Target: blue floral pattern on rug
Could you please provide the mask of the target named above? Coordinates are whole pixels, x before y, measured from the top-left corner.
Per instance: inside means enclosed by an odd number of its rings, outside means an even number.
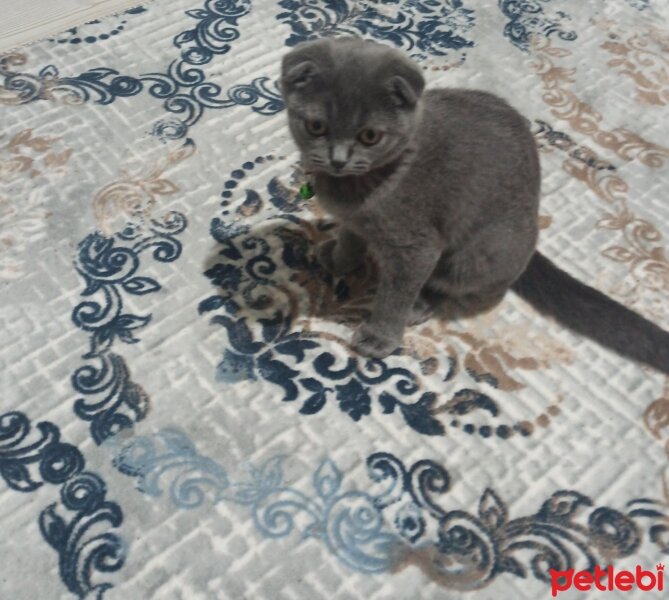
[[[70,28],[62,34],[50,40],[61,44],[69,44],[73,46],[77,46],[83,44],[93,44],[99,42],[105,42],[124,32],[128,23],[128,19],[134,15],[145,13],[148,9],[142,6],[138,6],[126,10],[116,16],[116,21],[112,26],[111,22],[112,18],[105,19],[103,24],[103,20],[99,19],[95,19],[84,24],[83,26]]]
[[[89,234],[79,245],[76,267],[87,285],[81,294],[88,299],[78,304],[73,311],[72,318],[75,325],[89,334],[89,350],[83,356],[88,362],[73,373],[72,382],[75,391],[83,395],[75,403],[75,412],[78,417],[91,423],[91,434],[97,444],[146,417],[149,401],[144,390],[130,379],[129,371],[124,359],[112,351],[114,343],[136,344],[139,340],[136,334],[150,322],[152,316],[124,312],[124,295],[142,296],[158,292],[162,286],[154,279],[138,274],[141,254],[149,250],[154,260],[165,263],[177,260],[183,248],[177,237],[188,225],[183,213],[170,212],[160,221],[152,220],[144,227],[130,224],[113,238],[107,238],[98,233]]]
[[[530,575],[549,584],[549,569],[564,571],[577,567],[587,570],[636,553],[645,533],[666,554],[667,515],[662,504],[644,499],[630,501],[625,511],[607,507],[594,507],[591,499],[571,489],[557,491],[532,515],[511,519],[507,506],[493,489],[485,489],[474,512],[444,508],[445,498],[451,487],[451,478],[445,468],[432,460],[420,460],[407,467],[395,455],[381,451],[368,456],[365,463],[374,492],[344,486],[344,476],[332,459],[324,459],[311,476],[311,490],[306,490],[284,483],[283,456],[272,457],[259,467],[249,466],[247,478],[235,482],[220,464],[201,455],[187,436],[178,429],[167,429],[150,436],[141,436],[124,445],[114,444],[114,465],[122,472],[137,479],[137,488],[146,495],[159,496],[169,490],[169,501],[177,509],[197,509],[206,504],[235,503],[250,510],[258,534],[278,540],[301,530],[302,539],[316,539],[348,567],[368,574],[400,569],[411,563],[423,568],[427,575],[451,588],[467,590],[483,587],[504,572],[523,579]]]
[[[290,25],[292,33],[286,40],[286,45],[293,46],[300,42],[330,35],[361,35],[392,44],[408,52],[415,58],[425,58],[429,56],[446,56],[474,45],[473,41],[467,37],[475,22],[474,10],[465,7],[462,0],[410,0],[406,2],[398,0],[356,3],[350,0],[327,0],[323,2],[311,0],[280,0],[279,4],[284,11],[277,15],[277,19]]]
[[[25,493],[31,493],[46,484],[60,486],[60,501],[52,503],[42,510],[39,517],[39,528],[43,537],[58,554],[60,577],[70,592],[80,598],[100,598],[112,585],[108,583],[95,583],[92,577],[120,570],[125,562],[126,548],[124,541],[115,533],[104,530],[121,527],[123,515],[119,504],[106,500],[106,485],[99,475],[85,470],[85,460],[78,447],[61,441],[60,431],[52,422],[38,422],[36,428],[39,432],[37,439],[30,421],[22,412],[14,411],[0,414],[0,476],[11,489]]]
[[[552,14],[546,14],[545,7],[550,5],[551,0],[498,0],[498,6],[501,11],[509,20],[504,29],[504,35],[517,47],[525,52],[529,50],[531,35],[538,35],[549,37],[555,34],[563,41],[574,41],[577,37],[576,31],[565,28],[564,24],[570,21],[570,17],[563,11],[556,11]]]
[[[61,77],[58,68],[52,64],[42,68],[36,76],[14,70],[25,63],[22,57],[12,54],[0,58],[0,80],[4,88],[15,93],[22,104],[51,97],[63,97],[67,103],[75,104],[93,101],[99,104],[111,104],[118,98],[135,96],[146,89],[152,97],[163,100],[165,111],[183,117],[163,119],[154,125],[153,133],[164,139],[178,139],[185,136],[189,128],[199,120],[206,109],[219,109],[242,105],[250,106],[260,114],[271,115],[284,109],[278,90],[271,89],[268,76],[257,77],[249,84],[239,84],[226,91],[227,98],[221,99],[222,90],[219,85],[208,80],[201,67],[211,62],[214,58],[229,53],[232,42],[239,38],[238,20],[250,12],[250,0],[237,0],[226,2],[219,0],[206,0],[202,8],[187,11],[187,16],[198,21],[195,27],[181,32],[173,40],[174,46],[180,50],[180,57],[171,62],[166,72],[154,72],[139,76],[124,75],[114,69],[103,67],[91,69],[75,77]]]

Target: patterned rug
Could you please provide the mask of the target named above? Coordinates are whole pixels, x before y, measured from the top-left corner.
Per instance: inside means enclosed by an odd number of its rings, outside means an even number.
[[[543,318],[511,293],[492,314],[456,322],[431,321],[407,331],[402,348],[385,360],[362,360],[348,346],[352,330],[369,308],[373,279],[365,274],[334,280],[317,266],[313,246],[333,235],[330,219],[298,194],[300,171],[276,84],[281,54],[304,39],[351,33],[399,47],[422,64],[429,85],[485,88],[506,98],[532,121],[543,165],[542,251],[570,272],[669,329],[669,203],[669,10],[662,0],[499,0],[495,3],[465,0],[158,0],[0,56],[0,270],[1,290],[0,521],[2,558],[0,597],[14,599],[357,599],[586,597],[581,590],[603,585],[603,597],[656,597],[665,577],[660,564],[669,549],[668,382]],[[553,579],[548,569],[573,573]]]

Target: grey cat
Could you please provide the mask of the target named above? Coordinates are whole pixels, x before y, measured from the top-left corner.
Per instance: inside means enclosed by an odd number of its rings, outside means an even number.
[[[400,346],[405,326],[421,322],[435,314],[447,317],[476,314],[496,306],[510,288],[547,315],[619,354],[669,373],[669,333],[599,292],[575,280],[537,251],[540,166],[536,145],[527,120],[503,100],[486,92],[461,89],[436,89],[424,91],[425,82],[419,67],[397,50],[355,38],[335,38],[302,43],[283,57],[280,85],[287,108],[290,130],[301,152],[304,169],[312,174],[317,201],[340,222],[338,237],[317,248],[319,261],[336,276],[356,270],[369,252],[378,265],[379,281],[371,316],[355,331],[352,344],[361,355],[382,358]]]

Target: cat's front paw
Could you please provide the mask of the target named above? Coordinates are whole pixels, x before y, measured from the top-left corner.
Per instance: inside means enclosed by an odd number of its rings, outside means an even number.
[[[362,323],[355,332],[353,336],[352,343],[353,348],[360,354],[372,358],[384,358],[391,354],[401,343],[401,339],[397,339],[385,336],[379,332],[375,331],[368,323]]]
[[[330,273],[336,276],[342,276],[350,273],[358,268],[362,264],[362,260],[358,258],[354,258],[343,255],[338,251],[337,244],[337,240],[331,239],[320,244],[316,249],[316,257],[319,263]]]

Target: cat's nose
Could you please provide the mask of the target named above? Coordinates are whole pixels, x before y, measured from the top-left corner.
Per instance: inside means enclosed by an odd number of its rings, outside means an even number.
[[[330,152],[330,160],[332,167],[337,170],[341,170],[347,163],[350,156],[350,148],[344,143],[338,142],[333,145]]]

